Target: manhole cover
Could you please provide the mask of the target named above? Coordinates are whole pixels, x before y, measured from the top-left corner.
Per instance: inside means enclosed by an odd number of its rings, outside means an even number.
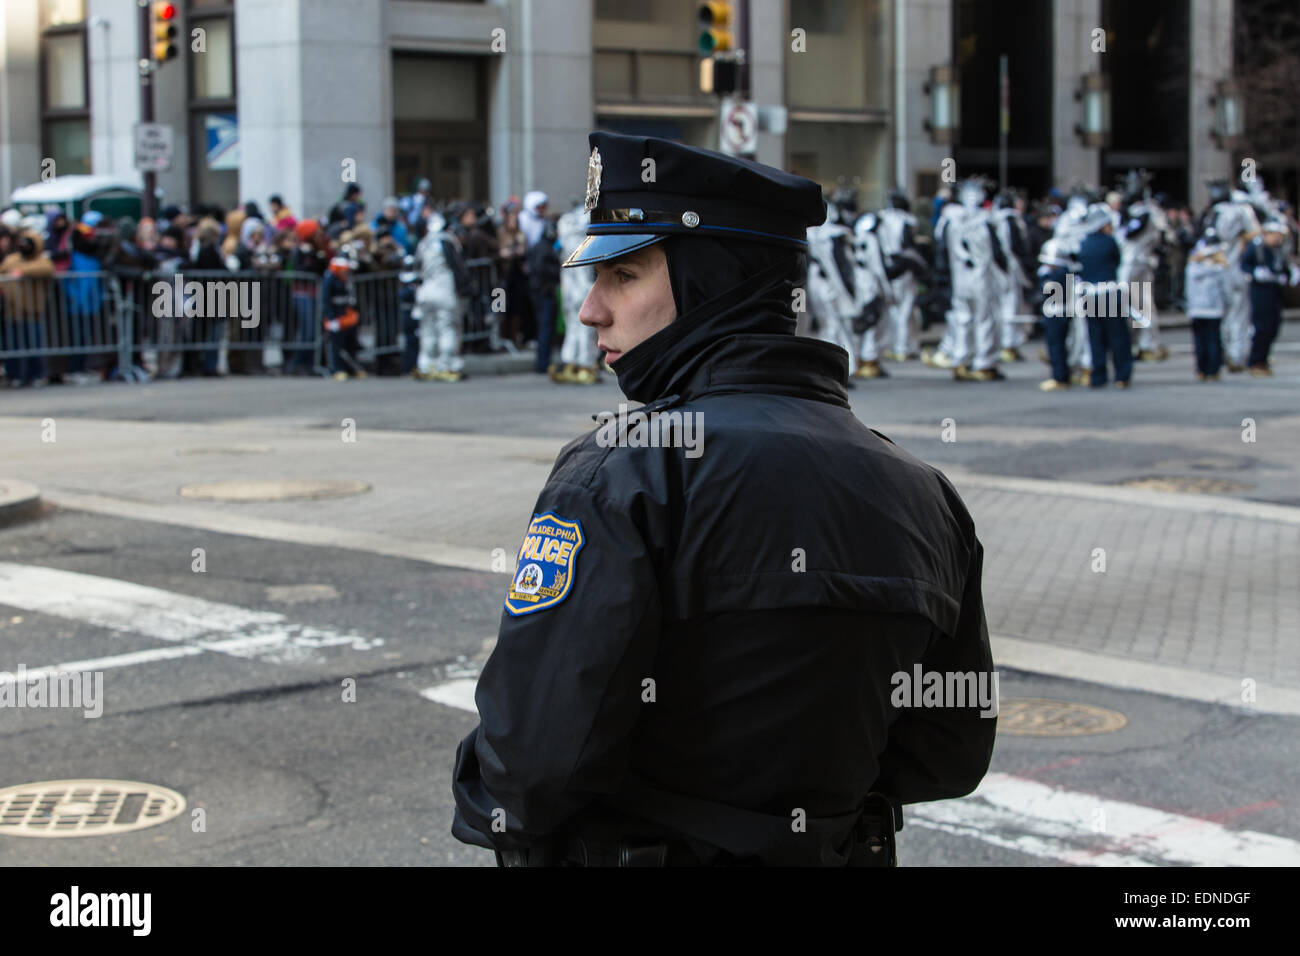
[[[0,789],[0,835],[53,838],[91,836],[120,833],[150,827],[174,818],[184,811],[187,801],[177,792],[157,785],[120,780],[82,779],[39,782]]]
[[[233,501],[275,501],[293,499],[315,499],[332,498],[364,493],[370,489],[370,484],[361,481],[312,479],[280,479],[276,480],[240,480],[188,485],[180,487],[179,492],[182,497],[197,499]]]
[[[1119,712],[1090,705],[1067,701],[1031,698],[1020,699],[1012,698],[1000,701],[997,731],[1013,735],[1058,737],[1110,733],[1122,729],[1127,723],[1126,717]]]
[[[179,456],[220,455],[242,455],[270,453],[273,449],[270,445],[254,444],[240,444],[222,446],[202,446],[176,449],[175,454]]]
[[[1252,486],[1230,480],[1204,477],[1147,477],[1124,480],[1118,483],[1123,486],[1163,492],[1209,494],[1226,494],[1245,490]]]

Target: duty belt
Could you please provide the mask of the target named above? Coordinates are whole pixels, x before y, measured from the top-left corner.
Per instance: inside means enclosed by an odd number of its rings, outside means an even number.
[[[702,860],[685,842],[671,839],[639,839],[623,835],[608,826],[584,828],[580,835],[559,837],[524,850],[497,851],[497,865],[504,867],[595,866],[641,867],[702,866]],[[850,851],[845,865],[853,867],[893,867],[898,865],[896,846],[896,818],[893,803],[884,795],[873,791],[864,800],[863,809],[853,826]],[[711,865],[745,865],[723,852]]]

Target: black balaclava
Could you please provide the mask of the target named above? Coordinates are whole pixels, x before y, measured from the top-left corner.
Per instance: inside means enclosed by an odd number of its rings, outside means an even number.
[[[633,401],[650,402],[682,386],[709,355],[713,346],[730,335],[760,333],[794,335],[796,323],[793,307],[793,290],[804,281],[805,254],[786,246],[700,236],[677,235],[656,244],[665,254],[678,317],[670,325],[647,338],[612,364],[622,392]]]

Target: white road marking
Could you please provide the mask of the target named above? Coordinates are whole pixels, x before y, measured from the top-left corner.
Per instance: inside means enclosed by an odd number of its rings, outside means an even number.
[[[122,633],[138,634],[184,647],[157,648],[56,666],[65,670],[122,667],[208,652],[274,663],[298,662],[313,657],[314,649],[345,646],[355,650],[368,650],[382,645],[384,641],[289,622],[283,613],[253,610],[114,579],[43,567],[0,562],[0,604],[78,621]],[[26,673],[53,672],[57,667],[31,669]]]
[[[1051,786],[1006,774],[989,773],[974,793],[961,799],[909,805],[904,808],[904,824],[976,839],[1006,849],[1074,865],[1132,867],[1185,866],[1300,866],[1300,842],[1265,833],[1230,829],[1210,821]],[[475,678],[457,678],[420,690],[421,697],[476,714],[474,699]],[[1094,832],[1094,823],[1102,825],[1102,832]]]
[[[1233,830],[1215,822],[1059,788],[1007,774],[988,774],[973,794],[960,799],[905,806],[904,824],[965,836],[1024,853],[1076,865],[1135,866],[1300,866],[1300,842],[1274,835],[1246,830]]]
[[[477,677],[450,680],[421,690],[419,695],[432,701],[474,713],[477,713],[474,697]]]

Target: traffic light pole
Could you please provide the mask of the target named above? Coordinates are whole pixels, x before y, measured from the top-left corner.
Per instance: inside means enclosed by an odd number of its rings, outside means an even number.
[[[151,18],[149,0],[137,0],[139,12],[139,37],[140,53],[138,61],[140,80],[140,122],[151,124],[154,120],[154,102],[152,77],[154,66],[152,59],[152,39],[150,35]],[[141,217],[155,218],[156,172],[147,169],[143,173],[143,192],[141,202]]]
[[[736,0],[738,45],[744,59],[738,64],[737,77],[737,96],[743,100],[751,99],[750,66],[749,52],[752,48],[751,43],[750,20],[750,5],[749,0]]]

